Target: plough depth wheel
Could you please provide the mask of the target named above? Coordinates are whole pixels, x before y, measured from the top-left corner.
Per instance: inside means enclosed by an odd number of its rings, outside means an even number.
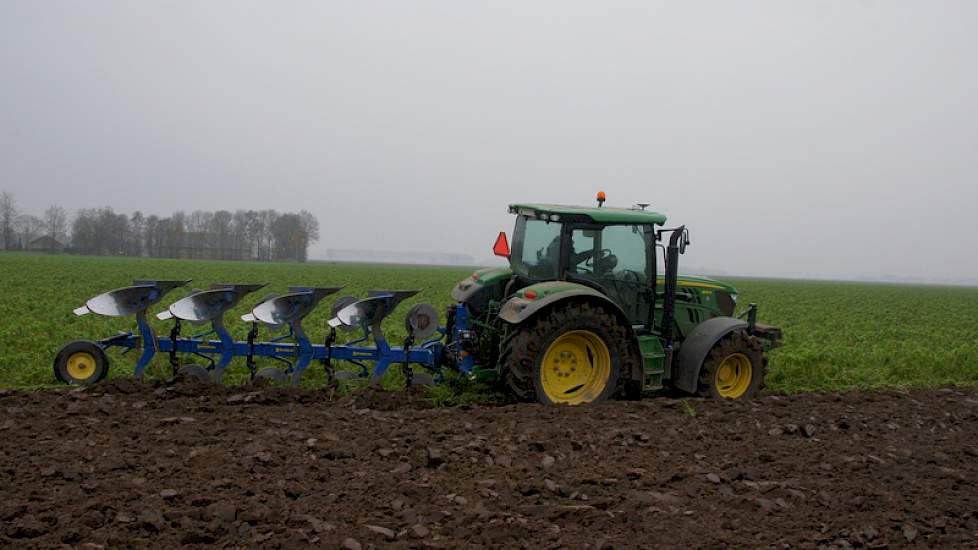
[[[57,379],[70,385],[88,385],[102,380],[108,373],[109,361],[103,349],[94,342],[83,340],[69,343],[62,348],[57,355],[54,362],[54,373]]]

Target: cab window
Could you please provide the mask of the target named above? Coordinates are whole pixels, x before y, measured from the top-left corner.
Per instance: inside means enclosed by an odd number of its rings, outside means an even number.
[[[571,232],[571,241],[568,277],[588,280],[594,282],[618,304],[633,323],[638,324],[646,322],[650,306],[649,279],[652,271],[648,261],[651,233],[646,234],[646,225],[613,225],[592,229],[576,229]]]
[[[561,224],[539,220],[519,217],[514,234],[514,266],[515,271],[532,278],[541,279],[556,279],[559,264]]]
[[[599,282],[602,279],[623,279],[635,282],[646,282],[649,272],[647,248],[644,226],[636,225],[614,225],[598,229],[577,229],[572,232],[571,252],[569,262],[569,270],[573,273],[590,276]]]

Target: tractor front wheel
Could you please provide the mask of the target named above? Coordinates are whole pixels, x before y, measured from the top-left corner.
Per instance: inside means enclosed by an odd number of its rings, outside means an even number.
[[[612,313],[588,303],[569,303],[559,305],[513,328],[503,345],[500,361],[504,380],[512,392],[521,399],[537,401],[546,404],[579,404],[604,401],[612,397],[618,389],[623,361],[621,357],[631,349],[627,330]]]
[[[766,370],[766,362],[761,343],[743,331],[735,331],[722,338],[709,353],[701,368],[698,389],[699,395],[721,399],[749,399],[762,389]]]
[[[54,361],[54,374],[58,380],[70,385],[88,385],[102,380],[108,373],[109,361],[103,349],[95,342],[84,340],[72,342],[64,346],[58,353]]]

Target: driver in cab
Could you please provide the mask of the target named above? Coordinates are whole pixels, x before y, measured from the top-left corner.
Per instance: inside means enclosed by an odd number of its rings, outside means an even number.
[[[572,233],[571,242],[571,251],[567,269],[571,273],[601,275],[610,273],[617,264],[617,258],[611,254],[604,254],[605,251],[598,251],[597,260],[594,260],[595,254],[595,239],[591,236],[585,235],[575,241]],[[556,266],[558,263],[560,247],[560,235],[554,237],[546,249],[537,252],[538,259],[540,265],[551,265]]]

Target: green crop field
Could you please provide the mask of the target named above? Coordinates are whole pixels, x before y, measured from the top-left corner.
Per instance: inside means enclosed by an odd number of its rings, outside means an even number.
[[[785,347],[772,353],[767,388],[779,392],[879,387],[914,387],[951,384],[972,385],[978,383],[978,289],[875,284],[733,279],[741,294],[740,303],[760,303],[760,320],[784,328]],[[362,296],[371,288],[405,289],[420,288],[422,292],[399,307],[402,314],[410,304],[424,300],[441,309],[450,302],[449,291],[456,282],[472,272],[465,268],[423,267],[313,263],[308,264],[198,261],[36,255],[0,253],[0,388],[30,388],[57,385],[50,364],[60,345],[74,339],[98,339],[132,327],[130,319],[112,319],[91,315],[76,318],[71,311],[96,294],[130,284],[133,278],[194,279],[190,287],[201,288],[217,282],[270,282],[267,292],[282,292],[290,285],[347,286],[342,293]],[[305,321],[306,330],[315,341],[323,339],[330,298]],[[244,339],[248,325],[236,319],[265,293],[265,289],[252,295],[228,317],[227,324],[235,336]],[[113,352],[110,376],[130,376],[137,355],[123,355]],[[385,323],[391,341],[403,339],[402,317],[396,312]],[[165,357],[158,357],[146,376],[164,378],[169,368]],[[230,384],[246,380],[244,361],[236,361],[229,371]],[[310,367],[312,373],[303,380],[311,386],[321,382],[317,369]],[[165,305],[186,294],[179,288],[164,299]],[[169,323],[153,320],[159,331],[168,330]]]

